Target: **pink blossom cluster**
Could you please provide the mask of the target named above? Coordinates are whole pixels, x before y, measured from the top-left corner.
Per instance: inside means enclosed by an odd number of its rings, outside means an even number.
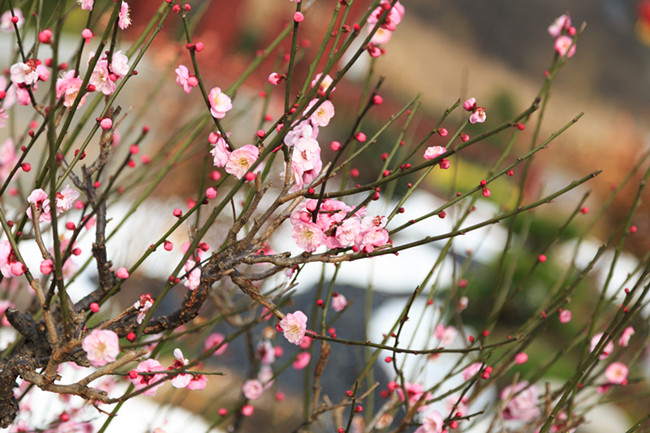
[[[142,323],[148,311],[154,304],[154,300],[150,294],[146,292],[146,294],[140,296],[139,300],[134,303],[133,306],[138,314],[136,320],[138,324]]]
[[[40,212],[39,222],[51,222],[51,202],[44,190],[39,188],[31,192],[27,199],[30,204],[33,204],[36,210]],[[79,197],[79,193],[68,186],[66,186],[61,192],[57,192],[55,201],[56,215],[58,216],[64,212],[72,208],[76,199]],[[26,211],[27,216],[32,220],[32,215],[31,206]]]
[[[458,333],[455,327],[451,326],[446,327],[442,324],[438,324],[435,329],[434,333],[434,337],[439,340],[442,347],[449,347],[456,337]]]
[[[548,28],[548,32],[551,36],[556,38],[554,48],[560,57],[571,57],[575,54],[576,48],[573,38],[577,32],[576,28],[572,26],[570,16],[566,14],[563,14],[554,21]]]
[[[472,97],[465,101],[462,107],[467,111],[472,113],[469,118],[470,123],[474,124],[477,123],[481,123],[485,122],[486,118],[485,107],[481,107],[477,106],[476,99]]]
[[[403,389],[399,384],[395,384],[395,391],[401,402],[404,402],[407,398],[409,406],[413,406],[420,401],[424,397],[424,401],[432,399],[433,395],[427,391],[425,396],[425,390],[422,384],[406,382]],[[424,403],[418,408],[418,412],[426,412],[430,406]]]
[[[213,155],[213,164],[217,167],[224,167],[226,172],[235,176],[240,179],[244,177],[258,158],[259,156],[259,149],[253,145],[245,145],[233,151],[230,150],[228,143],[220,133],[209,133],[208,141],[214,146],[210,153]],[[262,166],[258,166],[253,174],[259,170]],[[250,180],[255,179],[253,176]]]
[[[386,218],[382,216],[365,216],[365,208],[361,208],[353,214],[349,215],[354,209],[335,199],[328,199],[323,201],[318,211],[316,222],[313,222],[313,214],[316,210],[317,200],[309,199],[301,205],[291,214],[290,220],[293,226],[292,235],[298,246],[308,252],[315,252],[321,245],[325,245],[328,249],[345,248],[352,244],[354,251],[372,252],[374,248],[382,246],[389,242],[389,233],[384,227],[386,223]]]
[[[521,381],[514,385],[505,387],[500,394],[500,399],[507,402],[503,415],[504,419],[509,420],[515,420],[530,421],[536,418],[540,415],[540,411],[537,406],[538,400],[538,390],[535,384],[529,385],[527,381]]]
[[[82,347],[86,354],[92,366],[99,367],[115,361],[120,351],[118,335],[113,331],[109,330],[95,329],[82,340]]]
[[[164,369],[160,362],[154,359],[148,359],[139,363],[135,370],[131,370],[128,375],[129,378],[137,390],[143,389],[155,383],[156,384],[142,393],[151,396],[156,394],[158,388],[162,385],[165,378],[171,375],[171,382],[174,387],[179,388],[186,388],[192,390],[199,390],[204,388],[207,384],[207,377],[202,374],[195,374],[184,372],[189,362],[183,355],[182,351],[177,348],[174,351],[174,361],[167,371],[176,370],[181,370],[181,372],[171,373],[167,374],[163,373]]]
[[[106,95],[110,95],[116,90],[116,86],[115,82],[119,79],[125,77],[129,70],[128,57],[119,50],[112,54],[110,64],[105,51],[95,65],[89,81],[89,90],[99,91]],[[94,58],[95,53],[90,51],[89,62]]]
[[[26,62],[18,62],[10,66],[9,70],[10,76],[10,80],[13,85],[11,99],[16,101],[20,105],[28,105],[32,102],[28,88],[36,91],[38,81],[47,81],[51,73],[44,64],[38,59],[27,59]],[[3,109],[9,108],[3,102]]]
[[[379,57],[383,52],[379,46],[388,42],[392,36],[392,32],[396,30],[397,25],[401,22],[405,12],[404,6],[398,1],[391,7],[391,1],[386,0],[382,0],[379,5],[370,15],[367,20],[369,27],[369,32],[378,23],[384,14],[388,11],[387,15],[381,23],[379,27],[372,37],[367,47],[369,54],[373,57]]]
[[[189,94],[191,92],[192,88],[198,86],[198,80],[196,76],[190,74],[188,69],[185,65],[180,65],[175,69],[176,77],[176,83],[182,86],[184,91]]]
[[[16,257],[15,253],[8,240],[0,240],[0,271],[4,278],[9,278],[22,275],[25,271],[25,267],[23,263],[19,262]]]
[[[199,390],[204,388],[207,384],[207,378],[204,374],[176,373],[171,380],[172,385],[176,388],[186,388],[192,390]],[[173,353],[175,358],[172,365],[168,370],[184,370],[189,363],[189,362],[183,355],[182,351],[178,348],[176,348]]]
[[[201,261],[201,257],[202,253],[209,250],[209,245],[202,241],[197,248],[184,265],[184,269],[186,273],[184,284],[189,290],[195,290],[199,286],[201,278],[201,270],[198,265]],[[186,253],[191,243],[188,242],[181,246],[181,250]]]

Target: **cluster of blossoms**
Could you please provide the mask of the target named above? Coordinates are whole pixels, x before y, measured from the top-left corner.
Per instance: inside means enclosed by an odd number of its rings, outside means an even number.
[[[481,123],[485,122],[486,118],[485,107],[481,107],[477,106],[476,99],[472,97],[465,101],[462,107],[467,111],[472,113],[469,118],[470,123],[474,124],[477,123]]]
[[[119,79],[125,77],[129,70],[128,57],[119,50],[113,53],[109,63],[108,52],[104,52],[96,63],[89,81],[88,91],[100,91],[105,95],[110,95],[116,90],[116,86],[115,82]],[[95,53],[90,51],[89,58],[89,63],[93,60]]]
[[[44,190],[39,188],[34,190],[28,197],[28,203],[33,204],[39,215],[39,222],[51,222],[51,212],[50,208],[51,204],[50,200]],[[79,197],[79,193],[68,186],[67,186],[60,192],[56,193],[55,205],[56,209],[56,215],[59,216],[64,212],[72,208],[76,199]],[[31,205],[26,212],[27,216],[32,219]]]
[[[500,399],[507,402],[506,406],[503,412],[503,418],[507,420],[516,420],[529,421],[535,419],[540,415],[540,411],[537,405],[539,392],[535,384],[530,384],[526,381],[521,381],[514,385],[505,387],[500,394]]]
[[[214,166],[219,167],[224,167],[226,172],[235,176],[240,179],[246,175],[250,168],[259,156],[259,149],[253,145],[245,145],[233,151],[230,150],[228,143],[221,134],[213,132],[209,134],[208,141],[214,146],[211,151]],[[253,180],[256,174],[252,172],[247,176],[247,180]],[[261,168],[258,166],[256,170],[257,171]]]
[[[560,57],[571,57],[575,54],[576,48],[573,38],[577,32],[576,28],[572,26],[570,16],[566,14],[563,14],[554,21],[548,28],[548,32],[551,36],[556,38],[554,46],[555,51],[559,54]]]
[[[9,278],[22,275],[25,271],[25,267],[23,263],[19,262],[16,257],[15,253],[8,240],[0,240],[0,271],[5,278]]]
[[[174,387],[179,388],[186,388],[192,390],[199,390],[204,388],[207,384],[207,377],[202,374],[194,374],[185,372],[186,368],[189,362],[183,355],[182,351],[177,348],[174,351],[174,360],[172,365],[166,370],[180,370],[178,373],[163,374],[164,368],[160,362],[154,359],[148,359],[139,363],[137,367],[129,372],[128,377],[137,390],[145,388],[155,383],[142,394],[152,396],[156,394],[158,388],[163,384],[166,377],[171,375],[171,382]]]
[[[133,304],[133,308],[138,312],[136,320],[138,324],[142,323],[148,311],[154,304],[154,300],[148,292],[147,294],[141,295],[138,301]]]
[[[379,5],[370,15],[367,20],[370,32],[386,13],[386,15],[379,27],[372,37],[366,49],[372,57],[379,57],[384,51],[378,46],[388,42],[392,36],[392,32],[396,30],[397,25],[401,22],[405,12],[404,6],[398,1],[391,7],[392,2],[387,0],[382,0]]]
[[[321,245],[325,245],[328,249],[345,248],[352,244],[354,251],[372,252],[374,248],[382,246],[389,242],[389,233],[384,227],[386,223],[386,218],[382,216],[366,216],[364,207],[353,213],[354,208],[348,206],[344,203],[335,199],[328,199],[323,201],[319,209],[315,223],[312,219],[317,206],[318,201],[314,199],[308,199],[291,214],[290,220],[293,226],[292,235],[298,246],[308,252],[315,252]]]
[[[201,242],[198,247],[184,265],[184,269],[186,273],[186,277],[183,285],[189,289],[187,290],[194,290],[199,286],[201,277],[201,270],[198,266],[201,260],[201,256],[203,252],[209,251],[210,247],[207,243]],[[181,246],[182,253],[186,253],[190,245],[190,241]]]

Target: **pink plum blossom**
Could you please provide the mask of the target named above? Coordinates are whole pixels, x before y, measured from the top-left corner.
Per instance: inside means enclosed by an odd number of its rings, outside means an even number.
[[[390,9],[388,15],[382,23],[381,28],[391,31],[395,31],[396,27],[401,21],[404,14],[404,8],[398,1],[395,6]],[[384,14],[385,10],[382,5],[387,3],[390,4],[390,2],[383,0],[377,8],[370,15],[367,20],[368,23],[373,25],[379,22],[380,17]]]
[[[176,75],[177,75],[176,79],[176,83],[182,86],[184,91],[188,94],[191,92],[192,88],[198,86],[198,81],[196,77],[192,75],[191,76],[187,67],[183,65],[179,65],[175,70]]]
[[[614,344],[610,339],[607,343],[602,351],[598,357],[601,361],[605,359],[613,352],[614,348]],[[590,342],[590,352],[594,351],[603,335],[603,333],[600,333],[593,336]]]
[[[560,57],[565,57],[570,58],[574,56],[576,49],[575,43],[573,45],[573,40],[570,36],[562,35],[557,38],[555,42],[554,49],[558,53]]]
[[[472,97],[468,99],[463,103],[463,108],[467,111],[473,112],[476,109],[477,105],[476,99],[473,97]]]
[[[137,300],[132,306],[137,310],[138,314],[136,320],[138,324],[142,323],[148,311],[154,304],[154,300],[148,292],[147,294],[141,295],[138,301]]]
[[[325,243],[326,236],[323,232],[317,225],[310,221],[306,222],[299,221],[292,227],[292,236],[298,246],[307,252],[315,252],[319,247]]]
[[[186,365],[190,362],[183,356],[182,351],[178,348],[176,348],[173,353],[175,358],[173,364],[169,369],[172,370],[184,370]],[[172,385],[176,388],[185,388],[189,383],[192,377],[191,374],[185,373],[177,373],[171,380]]]
[[[293,313],[288,313],[279,323],[280,328],[283,330],[284,336],[289,342],[294,344],[299,345],[306,332],[307,326],[307,317],[303,312],[298,310]]]
[[[276,359],[274,347],[270,341],[265,339],[258,343],[257,347],[256,352],[257,357],[263,365],[269,365],[273,363]]]
[[[335,114],[334,106],[331,101],[325,99],[311,115],[309,119],[312,125],[316,126],[323,127],[328,125],[331,119]],[[304,112],[306,114],[318,103],[318,99],[313,99],[306,108]]]
[[[446,148],[442,146],[429,146],[425,151],[424,155],[424,159],[429,160],[433,159],[447,152]]]
[[[20,84],[29,85],[35,84],[38,80],[45,81],[49,78],[49,70],[36,59],[30,59],[25,63],[19,62],[12,65],[9,70],[11,82],[16,85]]]
[[[273,72],[269,75],[268,79],[269,83],[270,83],[273,85],[277,85],[281,82],[283,77],[278,73],[277,72]]]
[[[259,149],[253,145],[245,145],[231,152],[225,167],[225,171],[241,179],[248,171],[252,165],[259,157]]]
[[[101,59],[97,61],[90,78],[89,83],[95,87],[95,90],[101,92],[105,95],[111,95],[116,89],[115,82],[111,79],[110,74],[108,67],[108,63],[106,59]]]
[[[12,18],[14,15],[18,19],[15,25],[19,29],[22,27],[25,21],[22,11],[17,8],[13,8],[13,16],[11,10],[5,11],[0,18],[0,31],[5,33],[9,33],[14,32],[14,23],[12,22]]]
[[[500,396],[502,401],[507,401],[507,405],[503,412],[504,419],[508,420],[512,419],[526,421],[530,421],[536,418],[540,415],[540,411],[537,406],[538,394],[538,389],[534,384],[529,386],[527,381],[522,381],[512,386],[508,386],[501,391]]]
[[[33,191],[30,194],[27,199],[29,203],[34,205],[36,209],[41,212],[39,219],[40,222],[47,222],[51,221],[49,200],[47,194],[42,189],[38,188]],[[31,220],[32,218],[31,206],[27,208],[26,213]]]
[[[122,78],[127,74],[130,68],[128,64],[128,57],[120,50],[117,51],[112,54],[111,65],[110,69],[112,73],[114,73],[117,77]]]
[[[369,253],[373,251],[375,247],[381,246],[387,243],[389,239],[388,231],[384,229],[386,218],[381,216],[367,216],[362,219],[361,226],[361,232],[355,241],[357,247],[367,253]]]
[[[571,311],[566,309],[564,309],[560,312],[559,317],[559,321],[564,324],[570,322],[572,317]]]
[[[393,32],[387,29],[380,27],[374,34],[370,41],[370,44],[375,45],[380,45],[388,43],[390,41]],[[372,28],[368,27],[368,32],[372,31]]]
[[[75,77],[75,70],[69,70],[61,76],[61,78],[57,79],[56,86],[56,95],[57,99],[63,98],[63,105],[66,107],[72,107],[81,87],[83,81],[80,77]],[[83,95],[79,103],[79,107],[83,106],[87,95]]]
[[[122,0],[121,4],[120,11],[118,15],[118,26],[123,30],[130,26],[131,22],[131,19],[129,13],[129,6],[127,2]]]
[[[452,343],[455,338],[457,334],[456,328],[452,326],[446,327],[440,323],[435,330],[434,335],[439,341],[440,339],[440,344],[444,347],[448,347]]]
[[[16,163],[18,162],[19,158],[18,154],[16,153],[15,146],[14,142],[12,138],[8,138],[0,144],[0,182],[3,182],[7,180]],[[2,88],[1,83],[0,88]]]
[[[405,395],[404,390],[406,391],[406,395],[408,398],[408,402],[409,406],[415,405],[423,396],[425,391],[423,385],[419,383],[412,383],[406,382],[403,391],[401,387],[396,388],[396,392],[401,402],[405,402]],[[428,405],[423,404],[418,408],[418,412],[423,412],[428,409]],[[431,394],[427,393],[424,400],[432,398]]]
[[[129,377],[131,381],[137,390],[143,389],[149,385],[159,381],[165,378],[165,375],[160,373],[152,374],[137,374],[140,373],[145,373],[164,370],[162,366],[156,359],[147,359],[147,360],[140,362],[134,371],[130,372]],[[154,396],[157,390],[163,383],[161,382],[143,392],[143,395]]]
[[[201,269],[197,265],[195,261],[190,259],[185,263],[184,268],[185,272],[187,273],[186,278],[183,284],[190,290],[195,290],[200,285],[201,275]]]
[[[311,356],[309,352],[302,352],[298,353],[295,360],[292,364],[292,367],[296,370],[301,370],[305,368],[309,363],[311,359]]]
[[[483,364],[479,362],[476,362],[471,364],[463,370],[462,374],[463,380],[467,381],[479,373],[483,365]]]
[[[551,36],[556,37],[560,36],[563,30],[568,30],[571,26],[571,18],[566,14],[564,14],[555,19],[555,21],[547,28],[548,32]]]
[[[343,295],[339,293],[334,293],[332,296],[331,304],[334,311],[339,312],[344,310],[347,305],[347,300],[344,295]]]
[[[108,330],[95,329],[82,340],[82,347],[85,352],[92,366],[99,367],[115,361],[120,351],[119,342],[119,337],[114,331]]]
[[[72,189],[69,185],[65,185],[67,186],[60,192],[56,192],[56,212],[57,216],[70,209],[73,207],[75,202],[80,195],[77,191]]]
[[[259,399],[262,395],[264,390],[262,383],[256,379],[251,379],[244,382],[242,386],[242,392],[246,399],[251,400],[255,400]]]
[[[217,350],[212,353],[213,356],[219,356],[225,353],[228,347],[228,343],[221,343],[225,340],[225,336],[223,334],[214,332],[210,334],[206,339],[204,343],[204,351],[208,351],[217,346],[221,345]]]
[[[210,152],[213,156],[213,165],[217,167],[224,167],[227,163],[231,153],[229,149],[227,141],[218,133],[211,132],[208,139],[210,143],[214,146]]]
[[[424,417],[422,421],[422,425],[414,433],[441,433],[444,425],[444,418],[437,410],[433,410]]]
[[[189,390],[199,390],[204,389],[207,385],[208,380],[207,376],[206,376],[202,374],[192,374],[189,382],[186,387]]]
[[[333,79],[327,73],[321,82],[318,91],[319,95],[325,95],[329,88],[333,82]],[[313,79],[310,86],[314,87],[320,79],[322,75],[322,73],[320,73],[315,76],[314,81]],[[332,91],[333,91],[337,88],[333,88]]]
[[[606,368],[605,375],[609,384],[627,385],[628,367],[624,363],[620,362],[613,362]]]
[[[208,97],[211,107],[210,111],[213,117],[219,119],[223,118],[228,111],[232,109],[232,105],[230,97],[221,91],[220,87],[215,87],[210,90]]]
[[[77,0],[77,2],[81,7],[82,10],[92,10],[93,8],[94,0]]]
[[[481,107],[477,107],[474,111],[470,116],[469,120],[472,124],[485,122],[486,118],[485,108]]]
[[[631,338],[635,333],[635,329],[631,326],[627,326],[629,327],[626,327],[618,341],[619,346],[626,347],[629,345],[629,342]]]

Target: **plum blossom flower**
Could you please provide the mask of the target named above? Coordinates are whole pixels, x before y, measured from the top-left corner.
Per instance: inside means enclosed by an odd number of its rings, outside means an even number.
[[[123,78],[129,72],[128,57],[121,50],[117,50],[119,51],[114,52],[112,56],[110,68],[112,72],[120,78]]]
[[[614,348],[614,344],[610,339],[607,343],[598,357],[601,361],[605,359],[613,352]],[[603,333],[600,333],[593,336],[590,342],[590,352],[594,351],[603,335]]]
[[[391,31],[395,30],[397,25],[401,22],[404,14],[404,7],[398,1],[390,10],[387,17],[385,19],[381,24],[381,28]],[[383,6],[386,4],[390,4],[390,2],[386,0],[382,0],[377,8],[370,15],[367,20],[368,23],[373,25],[379,22],[380,17],[384,14],[385,10]]]
[[[201,276],[201,269],[197,265],[195,261],[190,259],[184,264],[184,269],[187,274],[186,278],[183,284],[190,290],[194,290],[199,287]]]
[[[40,79],[45,82],[49,76],[49,70],[36,59],[29,59],[26,63],[18,62],[12,65],[9,70],[11,82],[16,85],[20,84],[29,85],[35,84]]]
[[[467,381],[473,377],[477,374],[478,374],[481,369],[483,364],[479,362],[476,362],[471,364],[463,370],[462,374],[463,380]]]
[[[607,381],[611,384],[626,385],[627,383],[628,367],[624,363],[620,362],[612,362],[606,369],[605,374]]]
[[[281,82],[283,78],[280,74],[276,72],[272,72],[269,76],[268,79],[269,83],[270,83],[273,85],[277,85]]]
[[[3,182],[7,180],[13,168],[19,159],[19,157],[15,150],[15,146],[14,142],[12,138],[8,138],[0,144],[0,182]],[[2,88],[1,84],[0,88]]]
[[[412,383],[406,382],[403,391],[401,387],[396,388],[396,392],[401,402],[405,402],[405,395],[404,391],[406,391],[406,397],[408,397],[408,402],[409,406],[415,405],[423,396],[425,391],[423,385],[419,383]],[[428,405],[423,404],[418,408],[418,412],[422,412],[428,410]],[[425,400],[432,397],[430,393],[426,393]]]
[[[571,321],[572,315],[571,311],[567,309],[563,309],[559,314],[559,321],[564,324],[565,323],[567,323]]]
[[[571,19],[569,15],[563,14],[554,20],[554,22],[547,28],[548,32],[551,36],[556,37],[560,36],[563,30],[568,30],[571,26]]]
[[[183,65],[179,65],[175,70],[176,75],[177,75],[176,79],[176,83],[182,86],[184,91],[188,94],[191,92],[192,88],[198,86],[198,81],[196,77],[190,74],[188,68]]]
[[[76,200],[80,195],[77,191],[72,189],[69,185],[65,185],[67,186],[60,192],[56,192],[56,212],[57,216],[73,207]]]
[[[204,343],[204,351],[208,351],[217,346],[221,345],[217,350],[212,353],[213,356],[218,356],[222,355],[226,351],[228,347],[228,343],[221,343],[225,340],[225,336],[223,334],[214,332],[210,334],[206,339]]]
[[[438,324],[435,330],[434,335],[440,342],[443,347],[448,347],[452,343],[455,338],[457,334],[456,328],[452,326],[446,327],[442,324]]]
[[[173,352],[175,359],[171,367],[169,367],[169,370],[184,370],[186,365],[190,362],[183,356],[182,352],[178,347]],[[191,374],[185,373],[178,373],[173,377],[171,381],[172,385],[176,388],[185,388],[189,383],[192,377]]]
[[[83,81],[80,77],[75,77],[75,70],[69,70],[62,75],[56,82],[56,98],[59,99],[63,97],[63,105],[66,107],[72,107],[74,102],[77,97]],[[83,95],[79,103],[79,107],[83,106],[87,95]]]
[[[534,384],[530,386],[527,381],[522,381],[512,386],[508,386],[502,390],[500,396],[501,400],[508,401],[507,405],[503,412],[504,419],[508,420],[512,419],[526,421],[531,421],[540,415],[540,411],[537,406],[538,390]]]
[[[335,111],[334,106],[331,101],[327,100],[322,102],[309,118],[312,125],[322,127],[327,126],[334,115]],[[313,99],[305,109],[304,114],[308,113],[318,102],[318,99]]]
[[[199,390],[204,389],[207,385],[208,380],[207,376],[206,376],[202,374],[192,374],[189,382],[186,387],[189,390]]]
[[[319,86],[318,92],[319,96],[324,95],[326,93],[333,82],[333,80],[329,74],[326,74]],[[320,73],[315,76],[314,80],[312,80],[311,85],[313,87],[317,84],[320,79],[322,75],[322,73]],[[335,87],[332,89],[332,93],[336,89]]]
[[[333,293],[331,303],[333,309],[337,312],[343,311],[347,305],[347,300],[344,295],[343,295],[339,293]]]
[[[265,339],[258,343],[256,351],[256,355],[257,357],[263,365],[269,365],[273,363],[276,359],[274,347],[270,341]]]
[[[444,425],[444,420],[442,415],[436,410],[433,410],[424,417],[422,421],[422,425],[414,433],[441,433]]]
[[[301,370],[305,368],[309,363],[311,359],[311,356],[309,352],[302,352],[298,353],[295,360],[292,364],[292,367],[296,370]]]
[[[210,90],[208,97],[211,106],[210,111],[213,117],[219,119],[223,118],[228,111],[232,109],[232,103],[230,97],[221,91],[220,87],[215,87]]]
[[[110,74],[108,67],[108,63],[106,59],[101,59],[97,61],[90,78],[89,83],[94,86],[96,91],[100,91],[105,95],[110,95],[116,90],[116,86],[113,80],[111,79]]]
[[[13,8],[13,15],[11,10],[5,11],[0,18],[0,31],[6,33],[10,33],[14,31],[14,24],[12,21],[12,17],[14,16],[17,17],[16,27],[19,29],[22,27],[25,21],[22,11],[17,8]]]
[[[241,179],[248,171],[252,165],[259,157],[259,149],[253,145],[245,145],[231,152],[225,167],[226,172],[235,176]]]
[[[310,221],[305,222],[299,221],[292,227],[292,236],[298,246],[307,252],[315,252],[319,247],[325,243],[326,236],[320,228],[314,223]]]
[[[156,359],[148,359],[139,363],[135,370],[131,371],[129,374],[129,378],[137,390],[143,389],[149,385],[164,379],[165,375],[160,373],[152,374],[138,374],[141,373],[146,373],[158,371],[162,371],[163,369],[162,365]],[[143,395],[154,396],[157,390],[163,383],[161,382],[143,392]]]
[[[424,159],[429,160],[433,159],[443,154],[447,151],[446,147],[440,146],[429,146],[425,151],[424,155]]]
[[[220,133],[211,132],[209,135],[208,141],[214,146],[210,152],[213,156],[213,162],[214,166],[219,167],[224,167],[227,163],[231,153],[229,149],[228,144],[224,137],[222,137]]]
[[[77,0],[77,2],[81,7],[82,10],[93,10],[94,0]]]
[[[283,330],[284,336],[289,342],[294,344],[299,345],[306,332],[307,326],[307,316],[301,311],[298,310],[293,313],[288,313],[279,323],[280,328]]]
[[[387,29],[380,27],[374,34],[370,41],[370,44],[375,45],[380,45],[388,43],[390,41],[393,32]],[[372,32],[372,28],[368,27],[368,32]]]
[[[373,251],[375,247],[381,246],[387,243],[389,239],[388,231],[384,229],[386,222],[386,218],[382,216],[367,216],[362,219],[361,226],[361,232],[355,241],[357,247],[367,253],[369,253]]]
[[[573,40],[570,36],[562,35],[557,38],[555,42],[554,49],[558,53],[560,57],[565,57],[570,58],[574,56],[576,50],[576,46],[573,42]]]
[[[129,6],[127,2],[126,1],[122,1],[120,11],[118,15],[118,26],[123,30],[130,26],[131,22],[131,19],[129,13]]]
[[[242,392],[245,397],[249,400],[256,400],[260,398],[263,393],[264,389],[262,383],[257,379],[251,379],[244,382],[242,386]]]
[[[92,366],[99,367],[115,361],[120,350],[119,345],[119,337],[114,331],[108,330],[95,329],[82,340],[82,347],[85,352]]]
[[[635,334],[635,329],[631,326],[627,326],[629,327],[626,327],[618,341],[618,344],[623,347],[627,347],[632,336],[633,335]]]
[[[148,293],[140,296],[139,300],[134,303],[133,306],[138,312],[136,320],[138,324],[142,323],[148,311],[154,304],[154,300],[151,295]]]
[[[473,97],[472,97],[468,99],[463,103],[463,108],[467,111],[473,111],[476,109],[477,105],[476,99]]]
[[[481,123],[485,122],[486,118],[485,108],[483,107],[477,107],[474,112],[470,115],[469,121],[473,124],[477,123]]]
[[[30,194],[27,199],[29,203],[34,205],[36,209],[41,212],[39,219],[40,222],[47,222],[51,221],[49,200],[47,194],[42,189],[38,188],[33,191]],[[27,216],[31,219],[33,219],[31,209],[31,205],[26,211]]]

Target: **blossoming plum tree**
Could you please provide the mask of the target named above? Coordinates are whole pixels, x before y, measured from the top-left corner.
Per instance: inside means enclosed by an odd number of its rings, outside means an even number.
[[[55,3],[51,17],[42,14],[40,1],[5,2],[0,28],[16,42],[0,85],[0,127],[6,136],[0,156],[0,264],[6,324],[16,332],[0,358],[0,426],[14,430],[106,431],[117,413],[125,402],[139,395],[153,396],[168,380],[173,387],[206,393],[221,372],[210,360],[223,355],[237,340],[246,339],[250,351],[237,357],[251,365],[236,398],[206,416],[216,428],[227,424],[234,432],[273,388],[277,405],[287,397],[278,388],[286,369],[304,370],[303,414],[292,417],[290,431],[333,427],[339,431],[404,430],[417,424],[417,432],[449,432],[491,419],[505,430],[571,431],[583,421],[586,409],[575,396],[594,384],[600,392],[629,385],[628,374],[637,355],[615,348],[634,346],[633,318],[641,316],[647,289],[647,257],[630,277],[619,309],[610,309],[607,280],[587,327],[571,337],[576,368],[560,388],[545,392],[538,384],[558,358],[535,360],[526,353],[556,310],[565,327],[577,320],[566,307],[600,257],[600,250],[589,264],[564,271],[531,316],[511,329],[499,322],[506,307],[520,301],[521,288],[513,280],[514,221],[503,254],[492,300],[478,334],[462,318],[473,298],[465,268],[446,294],[428,277],[412,291],[395,323],[386,323],[381,341],[347,339],[334,325],[354,304],[334,289],[336,277],[320,283],[308,314],[289,305],[300,275],[315,264],[338,271],[344,262],[375,260],[435,242],[446,245],[430,270],[432,276],[451,250],[456,237],[502,221],[513,221],[591,180],[596,171],[552,193],[525,203],[524,193],[530,161],[581,116],[577,116],[543,140],[537,113],[546,109],[551,81],[574,53],[580,32],[565,14],[549,27],[556,52],[539,95],[519,114],[503,124],[489,125],[488,110],[473,98],[453,103],[425,137],[409,132],[420,103],[416,96],[375,130],[365,121],[385,100],[371,70],[358,112],[349,127],[337,121],[350,108],[336,102],[347,72],[358,60],[382,61],[393,32],[398,31],[406,12],[398,0],[336,1],[319,50],[311,57],[303,50],[298,36],[310,22],[310,2],[286,3],[286,26],[234,83],[212,83],[204,72],[201,53],[209,42],[193,41],[193,23],[201,16],[189,4],[163,0],[143,33],[129,44],[122,32],[132,24],[131,12],[139,3],[80,0]],[[154,39],[168,22],[180,22],[189,63],[173,60],[164,79],[180,85],[186,98],[200,93],[204,110],[178,125],[156,125],[169,140],[157,156],[136,158],[150,129],[119,103],[127,89],[138,94],[138,71]],[[136,260],[116,266],[108,242],[137,214],[145,212],[153,190],[191,150],[190,144],[201,143],[203,179],[185,208],[168,208],[169,225]],[[451,195],[442,206],[419,215],[407,213],[409,201],[430,175],[451,168],[463,150],[489,138],[505,139],[510,145],[475,186]],[[366,348],[358,376],[341,396],[322,396],[322,381],[339,373],[326,368],[335,345]],[[470,225],[468,218],[480,197],[491,197],[490,186],[521,169],[515,206]],[[156,294],[129,291],[127,306],[118,303],[118,294],[159,249],[178,256],[174,266],[164,271]],[[87,410],[64,408],[60,417],[43,421],[31,418],[26,403],[35,389],[82,399]],[[238,92],[255,73],[265,78],[259,127],[240,128],[231,120],[251,109]],[[401,333],[406,322],[418,315],[416,303],[439,312],[434,323],[421,324],[430,334],[422,348]],[[419,224],[454,214],[449,231],[408,241],[400,236]],[[72,16],[88,17],[74,53],[63,62],[63,35]],[[427,363],[454,356],[453,366],[443,380],[428,385],[421,373]],[[378,171],[357,178],[364,157],[377,159],[379,142],[391,142]],[[534,125],[529,151],[512,157],[512,145],[529,125]],[[382,354],[392,376],[386,385],[374,381],[370,372]],[[111,212],[127,191],[133,205],[120,221],[112,221]],[[66,385],[59,372],[64,364],[84,369],[84,377]],[[476,409],[477,398],[498,385],[502,400]],[[528,267],[531,279],[546,260],[548,245]],[[294,249],[276,252],[277,236],[291,237]],[[106,389],[94,381],[114,377],[125,387]],[[81,296],[75,289],[90,271],[94,280]],[[539,363],[519,380],[518,366]],[[583,199],[559,231],[581,213]],[[324,149],[323,130],[337,139]],[[213,332],[216,325],[231,325],[230,333]],[[385,403],[374,405],[374,389],[378,390]],[[397,140],[386,138],[390,129],[400,130]],[[136,250],[137,236],[122,247]],[[283,107],[277,115],[271,114],[270,103]],[[163,313],[162,303],[175,303],[171,311]],[[630,235],[628,220],[619,237]],[[352,3],[363,3],[364,11],[353,10]],[[272,69],[267,61],[276,54],[278,59]],[[185,237],[175,248],[172,236]],[[183,301],[172,301],[174,293],[182,293]]]

